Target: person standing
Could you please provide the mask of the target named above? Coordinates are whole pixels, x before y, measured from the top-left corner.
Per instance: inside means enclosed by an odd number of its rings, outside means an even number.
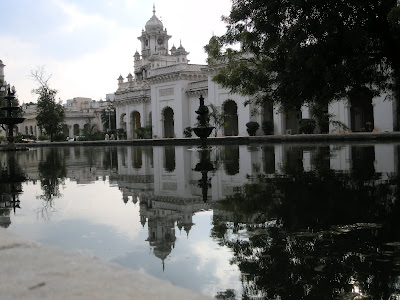
[[[109,140],[109,136],[107,132],[105,135],[105,140],[108,141]]]

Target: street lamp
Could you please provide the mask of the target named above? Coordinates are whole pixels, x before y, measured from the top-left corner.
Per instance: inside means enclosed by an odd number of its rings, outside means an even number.
[[[113,130],[112,129],[111,122],[111,114],[115,113],[114,112],[114,110],[112,106],[108,106],[105,110],[108,115],[109,119],[109,131]]]

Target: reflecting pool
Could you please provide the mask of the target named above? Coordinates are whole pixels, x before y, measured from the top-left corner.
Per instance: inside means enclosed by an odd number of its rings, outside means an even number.
[[[188,146],[150,147],[120,146],[116,147],[78,146],[72,147],[37,148],[14,153],[0,152],[0,226],[29,239],[104,259],[169,281],[177,285],[220,299],[353,299],[398,299],[400,295],[400,176],[400,144],[384,143],[380,144],[339,144],[297,145],[281,144],[216,146],[210,151],[197,151]]]

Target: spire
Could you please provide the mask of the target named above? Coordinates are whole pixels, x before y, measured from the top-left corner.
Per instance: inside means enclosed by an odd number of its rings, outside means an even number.
[[[153,14],[154,16],[156,11],[155,8],[155,4],[153,2]]]

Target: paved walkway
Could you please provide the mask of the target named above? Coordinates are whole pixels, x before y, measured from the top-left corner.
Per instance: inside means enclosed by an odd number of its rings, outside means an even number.
[[[95,258],[86,257],[76,253],[69,253],[65,251],[25,240],[0,227],[0,299],[4,300],[13,299],[111,299],[125,300],[144,299],[148,300],[157,299],[180,299],[197,300],[209,298],[179,287],[174,286],[168,282]]]

